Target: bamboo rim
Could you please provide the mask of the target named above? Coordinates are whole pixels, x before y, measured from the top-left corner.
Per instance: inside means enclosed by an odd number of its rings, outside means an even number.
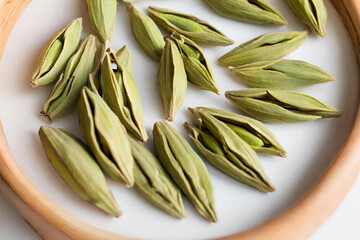
[[[360,171],[360,128],[360,111],[358,111],[351,131],[345,143],[329,165],[327,169],[317,181],[301,198],[285,211],[277,216],[245,231],[221,238],[219,240],[236,240],[245,239],[249,240],[268,239],[280,240],[297,239],[306,239],[326,220],[341,203],[355,181]],[[16,162],[7,144],[0,120],[0,189],[20,212],[44,239],[50,239],[103,240],[107,239],[120,240],[127,240],[132,238],[120,236],[98,229],[83,222],[61,209],[37,189],[24,174]],[[360,70],[360,0],[331,0],[344,22],[352,39]],[[0,0],[0,59],[11,31],[24,10],[31,0]]]

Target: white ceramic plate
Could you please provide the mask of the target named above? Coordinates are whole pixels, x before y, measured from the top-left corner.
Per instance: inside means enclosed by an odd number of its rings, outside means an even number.
[[[346,30],[332,5],[328,4],[329,17],[327,30],[328,36],[324,39],[311,35],[301,47],[285,58],[303,60],[321,67],[336,77],[336,81],[307,88],[302,91],[346,112],[340,119],[328,119],[290,125],[266,124],[275,134],[288,152],[288,158],[259,156],[266,172],[277,189],[274,193],[264,194],[234,180],[207,164],[215,189],[216,206],[219,222],[215,224],[206,222],[195,210],[188,200],[184,198],[187,218],[182,220],[174,219],[151,205],[133,189],[127,189],[114,181],[108,181],[120,207],[124,213],[120,219],[110,218],[74,194],[58,175],[46,158],[37,134],[40,125],[47,125],[48,121],[38,115],[51,87],[30,88],[29,82],[38,55],[43,46],[52,35],[73,19],[79,17],[84,17],[84,37],[93,32],[88,18],[85,0],[37,0],[31,2],[18,22],[8,42],[0,68],[0,115],[11,150],[21,167],[32,182],[58,205],[87,223],[105,230],[126,236],[151,239],[200,239],[224,236],[252,226],[274,216],[286,208],[304,193],[325,168],[344,142],[352,124],[357,104],[358,72],[351,42]],[[189,86],[186,100],[173,125],[189,140],[181,125],[186,121],[194,122],[186,108],[200,106],[214,107],[239,112],[236,108],[226,100],[223,94],[226,90],[234,90],[246,87],[241,81],[224,68],[218,65],[216,59],[236,46],[261,34],[270,32],[307,29],[295,16],[284,1],[268,0],[281,11],[289,22],[287,26],[278,27],[254,25],[230,20],[217,15],[202,0],[143,1],[135,4],[143,11],[149,5],[155,5],[193,14],[208,21],[236,41],[235,45],[227,47],[203,47],[204,52],[212,64],[221,92],[220,96]],[[147,56],[136,41],[131,31],[130,24],[125,6],[120,3],[113,48],[117,49],[127,44],[134,57],[134,78],[139,88],[143,104],[146,128],[150,136],[154,122],[164,119],[163,105],[157,89],[156,79],[158,64]],[[54,122],[52,126],[63,127],[81,137],[76,112]],[[147,145],[152,149],[152,138]]]

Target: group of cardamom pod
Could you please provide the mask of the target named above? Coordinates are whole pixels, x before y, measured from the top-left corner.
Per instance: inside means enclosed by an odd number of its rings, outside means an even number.
[[[150,202],[171,215],[180,218],[186,217],[181,192],[185,194],[202,216],[212,222],[216,222],[212,181],[204,162],[181,134],[166,121],[156,122],[153,129],[153,138],[156,157],[139,141],[146,142],[148,138],[144,125],[143,112],[138,89],[132,77],[133,65],[132,56],[126,46],[117,51],[111,49],[117,11],[117,0],[86,0],[91,21],[98,37],[91,35],[80,42],[82,27],[82,19],[76,19],[53,36],[40,53],[31,83],[35,87],[56,82],[41,112],[51,121],[70,113],[77,107],[79,122],[87,145],[66,130],[43,125],[39,131],[42,144],[50,161],[62,177],[78,195],[112,216],[120,217],[121,213],[107,184],[104,173],[128,187],[135,186]],[[265,173],[256,152],[285,157],[286,153],[274,135],[261,121],[283,123],[304,121],[341,116],[342,112],[307,95],[290,90],[334,80],[330,73],[303,61],[280,59],[301,45],[307,37],[307,33],[294,31],[264,34],[237,47],[219,59],[220,64],[224,65],[253,88],[226,92],[226,97],[244,112],[254,118],[218,109],[199,107],[189,109],[199,126],[184,125],[199,152],[213,165],[228,175],[263,192],[271,192],[275,190]],[[134,35],[149,56],[159,62],[158,87],[164,103],[167,120],[172,121],[183,104],[188,81],[201,89],[219,93],[211,66],[198,45],[231,45],[233,41],[208,23],[192,15],[156,7],[148,7],[148,15],[141,12],[128,0],[123,0],[127,5]],[[275,24],[282,25],[287,23],[282,14],[265,0],[250,1],[246,0],[203,0],[218,14],[233,19],[260,24]],[[314,32],[324,37],[327,15],[323,0],[287,0],[292,9]],[[171,35],[164,38],[158,26]]]

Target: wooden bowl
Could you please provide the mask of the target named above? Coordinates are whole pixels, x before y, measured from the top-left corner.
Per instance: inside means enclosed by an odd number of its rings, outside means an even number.
[[[274,239],[278,240],[299,239],[306,239],[327,219],[342,201],[353,184],[360,170],[360,116],[358,111],[353,127],[346,141],[327,169],[314,185],[295,203],[287,210],[274,218],[247,230],[221,239],[233,240],[238,239]],[[32,184],[19,167],[11,153],[6,141],[0,120],[0,189],[25,218],[44,239],[77,239],[81,240],[102,239],[124,240],[129,238],[112,234],[101,230],[84,223],[61,209],[45,196]],[[348,30],[353,41],[356,54],[359,62],[360,56],[360,0],[332,0],[333,4],[341,16]],[[4,48],[11,31],[23,11],[31,0],[0,0],[0,60]]]

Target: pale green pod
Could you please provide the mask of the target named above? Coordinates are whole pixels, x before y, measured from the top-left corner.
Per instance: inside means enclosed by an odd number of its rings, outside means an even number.
[[[333,118],[342,116],[343,112],[336,109],[308,95],[299,92],[283,90],[255,88],[253,89],[246,89],[235,91],[228,91],[225,95],[233,104],[249,115],[262,121],[277,123],[288,123],[315,120],[321,118]]]
[[[199,116],[201,120],[200,128],[208,130],[221,144],[226,153],[231,153],[243,163],[238,165],[242,167],[242,164],[247,168],[246,171],[255,173],[258,178],[264,182],[264,184],[268,186],[269,190],[273,187],[267,178],[263,168],[254,150],[243,140],[230,128],[224,123],[212,116],[206,112],[199,111]]]
[[[74,109],[79,98],[82,87],[86,85],[88,81],[89,75],[92,71],[96,52],[97,51],[96,44],[96,37],[90,34],[81,44],[77,52],[72,56],[67,65],[64,73],[60,77],[50,94],[44,105],[43,110],[41,114],[46,116],[51,121],[61,117],[69,113]]]
[[[225,17],[241,21],[259,24],[269,24],[284,25],[288,23],[278,10],[265,0],[257,0],[253,1],[245,0],[203,0],[217,13]]]
[[[99,93],[97,94],[102,95],[100,79],[100,71],[98,71],[95,73],[89,74],[89,77],[87,86],[94,92]]]
[[[184,64],[179,50],[173,40],[166,38],[165,40],[166,42],[160,62],[158,74],[158,88],[162,97],[164,104],[165,109],[166,117],[169,121],[173,121],[177,112],[179,111],[183,104],[185,100],[187,85],[187,77]]]
[[[55,127],[42,126],[39,130],[39,135],[44,149],[48,158],[59,174],[64,180],[80,197],[94,205],[111,216],[119,217],[122,213],[118,208],[118,206],[107,184],[105,177],[87,147],[80,140],[70,133],[62,129],[54,128]]]
[[[103,98],[118,117],[129,133],[133,135],[140,140],[146,142],[148,138],[148,136],[145,129],[143,117],[143,111],[139,92],[135,82],[130,73],[126,68],[122,67],[113,53],[106,53],[101,69],[100,84]],[[113,62],[116,66],[115,71],[112,66]]]
[[[229,147],[225,144],[219,141],[217,135],[213,136],[209,131],[204,131],[185,123],[184,125],[199,152],[213,165],[221,171],[237,180],[242,182],[263,192],[273,192],[275,189],[269,181],[266,176],[259,161],[256,156],[255,152],[240,138],[233,134],[234,138],[226,140],[233,144]],[[221,128],[225,128],[225,126],[220,126],[220,132]],[[234,146],[235,152],[231,151]],[[229,133],[232,130],[227,129]],[[246,151],[250,153],[252,154],[246,154]],[[221,137],[225,139],[225,136]]]
[[[177,187],[161,165],[158,159],[144,146],[133,138],[130,138],[131,147],[135,162],[134,168],[135,182],[135,188],[147,199],[156,206],[171,215],[178,218],[185,218],[186,216],[183,204],[181,193],[178,187]]]
[[[199,116],[199,112],[204,112],[210,115],[220,121],[224,123],[229,127],[239,136],[255,150],[256,152],[284,157],[288,154],[286,152],[283,148],[273,133],[262,123],[252,118],[241,115],[227,111],[218,109],[203,107],[197,107],[195,108],[189,108],[189,109],[197,121],[201,124],[201,117]]]
[[[113,37],[115,28],[117,9],[117,0],[86,0],[88,8],[89,15],[93,26],[97,33],[107,46],[111,44]]]
[[[148,9],[148,13],[151,18],[155,21],[155,23],[170,33],[175,32],[187,37],[193,41],[199,44],[214,45],[223,46],[230,45],[235,42],[229,38],[224,34],[220,31],[208,23],[192,15],[182,13],[167,9],[150,6]]]
[[[235,67],[256,62],[263,61],[277,60],[296,49],[304,42],[307,37],[308,31],[299,32],[295,31],[289,31],[291,32],[286,32],[270,33],[262,35],[243,44],[235,48],[221,57],[219,61],[222,65]]]
[[[155,150],[162,164],[175,182],[191,201],[201,215],[209,221],[216,222],[217,218],[214,206],[213,186],[207,169],[204,163],[201,159],[184,138],[172,127],[165,121],[160,121],[154,124],[153,134]]]
[[[171,37],[177,45],[180,51],[184,64],[187,75],[188,81],[196,86],[201,89],[213,92],[219,94],[218,86],[215,80],[214,74],[209,62],[200,48],[196,43],[187,38],[176,33],[172,33]]]
[[[313,33],[320,35],[322,37],[326,37],[327,10],[323,0],[287,0],[288,4],[300,19],[303,23],[309,26]]]
[[[115,53],[115,56],[119,65],[127,69],[131,74],[133,71],[133,59],[131,54],[127,46],[125,45]]]
[[[237,76],[249,85],[256,88],[267,88],[289,90],[303,88],[316,84],[323,83],[335,80],[336,79],[323,69],[303,61],[281,59],[274,61],[267,61],[257,62],[237,67],[229,67],[230,70]]]
[[[107,49],[106,45],[103,43],[102,42],[100,39],[96,38],[96,46],[97,50],[94,61],[93,68],[92,72],[89,75],[88,82],[87,86],[93,91],[98,93],[101,94],[101,90],[99,77],[100,73],[100,69],[104,56],[105,52],[110,51],[112,51],[112,49]]]
[[[136,38],[139,43],[150,57],[156,61],[160,60],[165,43],[163,36],[159,29],[151,18],[138,10],[134,5],[131,5],[129,12],[133,32]]]
[[[260,137],[257,136],[253,134],[247,130],[243,128],[236,125],[230,123],[226,123],[227,126],[231,129],[241,138],[252,147],[258,148],[259,147],[263,147],[265,144]]]
[[[85,140],[98,162],[101,168],[112,178],[122,183],[128,187],[132,187],[134,184],[134,176],[133,172],[134,160],[131,153],[131,149],[128,136],[125,128],[121,123],[119,119],[100,96],[93,92],[85,86],[81,92],[81,96],[78,105],[78,115],[80,124]]]
[[[50,84],[58,79],[63,69],[66,65],[68,61],[75,52],[79,44],[82,28],[82,20],[83,19],[79,18],[74,20],[69,24],[62,29],[57,33],[50,39],[42,50],[38,58],[36,66],[32,76],[31,84],[33,88],[34,87]]]

